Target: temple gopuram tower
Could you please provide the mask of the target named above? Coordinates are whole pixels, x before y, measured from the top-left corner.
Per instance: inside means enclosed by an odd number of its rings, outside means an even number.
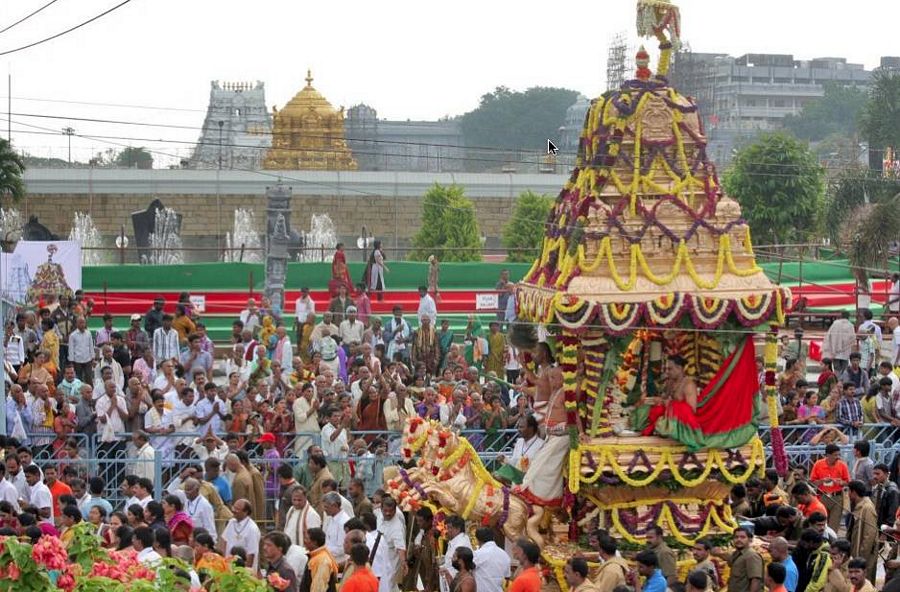
[[[273,132],[272,145],[263,164],[263,169],[274,170],[357,170],[357,164],[345,140],[343,107],[337,110],[312,86],[313,78],[308,70],[305,87],[281,110],[273,109]]]
[[[233,169],[256,170],[260,168],[270,146],[272,127],[271,118],[266,108],[264,83],[260,81],[252,82],[236,82],[212,81],[209,104],[198,143],[188,163],[190,169]]]

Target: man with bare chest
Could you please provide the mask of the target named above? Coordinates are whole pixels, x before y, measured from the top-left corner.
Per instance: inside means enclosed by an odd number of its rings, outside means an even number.
[[[563,476],[569,449],[569,440],[567,426],[562,370],[558,367],[552,365],[552,356],[549,346],[543,342],[538,344],[534,354],[538,374],[525,370],[527,380],[534,385],[534,401],[535,415],[545,436],[545,442],[524,475],[522,485],[517,489],[517,493],[531,502],[543,505],[554,505],[561,502],[564,487]]]

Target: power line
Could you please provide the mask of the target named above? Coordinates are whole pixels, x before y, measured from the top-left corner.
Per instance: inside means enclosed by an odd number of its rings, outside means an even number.
[[[133,104],[111,103],[84,101],[57,99],[49,99],[29,97],[18,97],[0,96],[0,99],[7,99],[11,98],[17,101],[44,102],[48,103],[71,104],[77,105],[111,107],[163,111],[173,111],[199,113],[204,113],[208,110],[202,109],[198,109],[171,107],[137,105]]]
[[[311,181],[290,176],[275,172],[268,172],[264,170],[250,169],[233,169],[243,172],[248,172],[277,179],[279,182],[286,181],[309,185],[334,189],[348,190],[363,195],[374,197],[381,197],[381,194],[345,187],[338,187],[334,184]],[[768,257],[788,262],[803,262],[802,258],[785,255],[775,255],[768,251]],[[110,145],[124,147],[129,147],[129,145],[104,140],[99,137],[94,137],[81,134],[74,134],[78,137],[94,140]],[[552,223],[536,220],[526,220],[527,223],[544,226],[553,226]],[[148,149],[146,150],[151,153],[174,158],[178,157],[164,152]],[[884,273],[885,270],[866,267],[865,270],[871,273]],[[766,253],[765,249],[766,245],[761,245],[753,249],[757,252]],[[720,332],[745,333],[754,333],[751,331],[720,330]],[[712,289],[704,292],[710,292],[729,291],[724,289]],[[54,135],[58,133],[48,128],[41,128]],[[462,210],[452,206],[441,206],[447,209]],[[831,265],[840,266],[840,264],[832,262],[821,262]],[[22,125],[33,127],[41,127],[23,123]],[[40,133],[38,132],[17,132],[21,133]],[[686,331],[695,331],[690,329]]]
[[[376,139],[346,136],[345,141],[388,145],[454,149],[506,153],[514,152],[538,155],[543,155],[544,151],[525,148],[506,148],[483,146],[469,146],[461,144],[434,144],[434,143]],[[55,119],[97,123],[155,128],[181,129],[201,132],[211,128],[207,126],[199,126],[106,119],[72,116],[26,113],[14,112],[12,116],[43,119]],[[543,160],[490,159],[482,157],[441,155],[416,154],[416,158],[536,165],[545,165]],[[96,136],[114,139],[132,139],[136,141],[154,141],[162,143],[185,144],[200,146],[204,145],[265,150],[270,148],[247,144],[194,141],[141,138],[131,138],[120,136]],[[792,170],[806,168],[805,164],[762,162],[748,162],[753,166]],[[402,153],[393,153],[371,152],[350,148],[354,154],[393,156],[410,156]],[[844,171],[846,167],[827,165],[820,165],[824,171]],[[313,134],[304,134],[303,138],[329,140],[329,136]],[[266,135],[274,137],[291,134],[272,131]],[[752,171],[746,174],[773,176],[779,175]],[[286,151],[306,151],[306,149],[280,148]],[[321,149],[320,152],[337,152],[337,150]],[[866,168],[867,172],[879,172],[874,169]],[[780,176],[795,176],[786,172]],[[878,152],[878,148],[871,151]]]
[[[76,30],[93,22],[106,15],[131,2],[131,0],[123,0],[122,2],[91,18],[79,24],[51,36],[29,44],[10,50],[0,52],[0,56],[6,55],[18,52],[44,43],[60,37]]]
[[[373,197],[383,197],[380,194],[345,186],[338,187],[337,185],[292,177],[279,173],[256,169],[233,167],[229,170],[235,170],[241,172],[248,172],[281,180],[287,180],[306,185],[353,192],[361,195]],[[152,142],[195,144],[187,141],[168,141],[160,139],[96,136],[81,134],[74,134],[78,137],[97,141],[109,145],[121,147],[131,147],[131,144],[124,144],[110,140],[118,140]],[[51,128],[15,121],[16,124],[38,129],[43,131],[25,131],[17,130],[18,133],[58,136],[58,131]],[[544,220],[527,220],[526,223],[546,228],[556,226],[555,224]],[[177,159],[180,157],[167,152],[145,148],[148,152],[169,158]],[[795,175],[774,173],[760,173],[760,175],[771,177],[792,177]],[[212,166],[216,162],[199,160],[198,162]],[[451,206],[442,206],[446,209],[454,209],[462,211],[462,208],[455,208]],[[214,141],[210,145],[219,146]],[[4,118],[0,117],[0,121],[6,121]],[[329,152],[323,149],[322,152]]]
[[[24,22],[33,16],[34,16],[50,6],[57,2],[59,0],[50,0],[50,1],[29,14],[25,16],[17,21],[0,30],[0,34],[1,34]]]

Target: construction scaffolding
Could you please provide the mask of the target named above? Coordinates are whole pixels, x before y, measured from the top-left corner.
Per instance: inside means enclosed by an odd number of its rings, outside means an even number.
[[[628,45],[625,32],[618,32],[612,39],[609,45],[608,52],[606,77],[607,81],[607,91],[618,90],[625,81],[626,77]]]

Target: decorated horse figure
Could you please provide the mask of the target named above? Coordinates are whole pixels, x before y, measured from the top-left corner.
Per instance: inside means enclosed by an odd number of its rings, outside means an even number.
[[[402,509],[413,509],[427,500],[435,503],[446,511],[481,524],[494,526],[502,530],[507,537],[514,538],[526,534],[537,542],[544,542],[537,526],[543,515],[542,508],[530,508],[526,502],[513,494],[508,487],[495,479],[487,470],[472,445],[454,431],[436,422],[417,418],[409,418],[404,429],[401,453],[405,460],[411,461],[418,452],[419,458],[416,468],[386,470],[385,477],[387,492],[400,500]]]

